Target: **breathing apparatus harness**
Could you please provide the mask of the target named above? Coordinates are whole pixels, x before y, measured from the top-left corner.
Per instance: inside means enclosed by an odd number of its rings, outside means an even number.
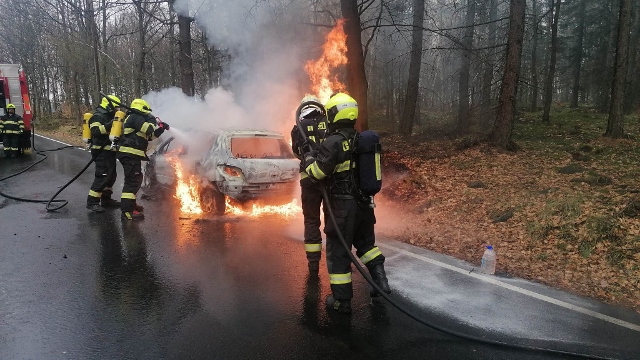
[[[326,205],[327,213],[336,230],[339,239],[341,244],[347,252],[352,262],[358,271],[372,288],[394,307],[409,317],[426,326],[441,332],[463,339],[492,345],[529,351],[535,351],[574,356],[587,359],[602,359],[615,360],[612,358],[603,358],[598,356],[548,348],[509,343],[480,337],[467,334],[440,326],[422,318],[396,301],[382,290],[373,280],[353,254],[351,248],[347,243],[339,227],[330,203],[330,198],[326,187],[321,184],[317,184],[322,192],[323,200]],[[296,112],[296,123],[303,140],[304,138],[303,147],[307,147],[307,152],[315,150],[318,145],[308,140],[302,128],[299,117],[302,106],[299,106]],[[371,207],[376,207],[373,203],[373,197],[371,197]],[[350,172],[354,172],[352,168]]]

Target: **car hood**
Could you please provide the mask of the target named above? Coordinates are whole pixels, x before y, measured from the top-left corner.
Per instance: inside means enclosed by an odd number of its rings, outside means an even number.
[[[226,165],[234,166],[242,170],[246,181],[249,183],[269,183],[295,181],[299,168],[300,161],[296,159],[242,159],[230,158],[226,161]]]

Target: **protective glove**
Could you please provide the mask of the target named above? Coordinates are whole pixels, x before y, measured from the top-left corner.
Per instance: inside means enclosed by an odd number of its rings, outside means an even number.
[[[304,154],[303,160],[304,164],[305,165],[303,165],[305,169],[311,164],[315,161],[315,159],[311,152],[307,152],[309,153]]]

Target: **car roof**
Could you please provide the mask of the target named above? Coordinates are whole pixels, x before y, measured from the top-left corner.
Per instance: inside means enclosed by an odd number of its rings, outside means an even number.
[[[225,132],[232,136],[237,135],[260,135],[264,136],[283,137],[283,134],[275,131],[266,130],[258,129],[244,129],[240,130],[225,130]]]

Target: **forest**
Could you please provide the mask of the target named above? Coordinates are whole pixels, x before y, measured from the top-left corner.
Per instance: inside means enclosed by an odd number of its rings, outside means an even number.
[[[152,105],[173,109],[165,120],[185,127],[185,118],[206,118],[213,127],[227,124],[240,111],[260,125],[288,131],[293,122],[291,113],[313,84],[304,67],[322,56],[327,34],[339,25],[346,36],[346,60],[330,74],[359,104],[358,129],[372,128],[386,136],[389,166],[406,176],[390,195],[414,201],[423,209],[416,217],[431,215],[431,221],[452,225],[436,235],[414,229],[408,231],[417,244],[469,260],[477,260],[477,254],[468,251],[496,236],[511,253],[504,253],[501,270],[640,309],[640,238],[638,182],[640,154],[638,136],[640,104],[640,3],[629,0],[128,0],[2,0],[0,10],[0,63],[20,63],[28,76],[36,124],[44,129],[81,123],[82,115],[100,101],[100,92],[112,93],[124,99],[149,98]],[[464,209],[437,206],[453,199],[482,210],[476,228],[456,224],[473,215]],[[434,238],[448,238],[455,226],[468,234],[486,233],[455,246],[441,248]],[[566,166],[578,161],[583,170],[570,180],[561,180],[553,169]],[[487,185],[491,177],[500,192],[482,196],[472,192]],[[534,185],[527,179],[536,167],[547,183]],[[453,178],[466,185],[461,189],[448,183]],[[525,191],[538,186],[537,198]],[[199,111],[205,103],[213,115]],[[542,264],[538,273],[532,263]]]

